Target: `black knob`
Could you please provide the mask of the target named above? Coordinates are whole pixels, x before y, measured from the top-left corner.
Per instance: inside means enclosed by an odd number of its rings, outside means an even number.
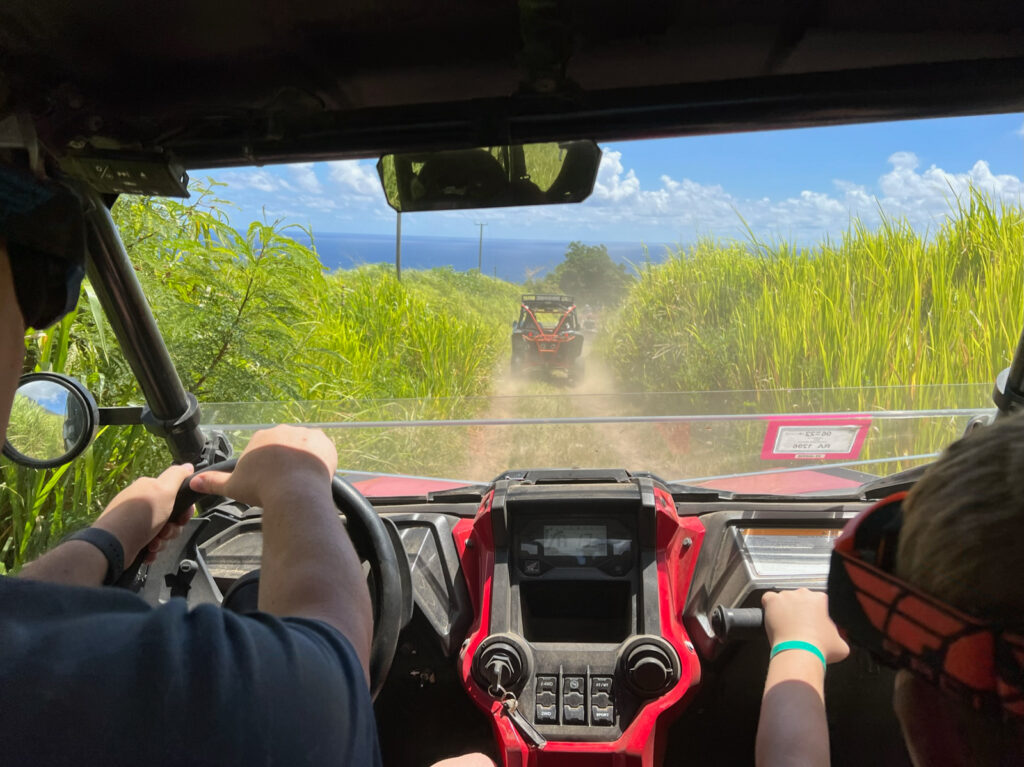
[[[521,651],[512,642],[496,641],[482,648],[477,655],[476,664],[481,681],[489,688],[510,688],[516,685],[522,677],[524,664],[524,660]]]
[[[764,637],[764,616],[762,608],[730,608],[718,604],[711,613],[711,629],[720,641],[752,639]]]
[[[667,690],[673,682],[675,675],[671,658],[664,649],[653,643],[642,643],[633,648],[625,658],[624,669],[627,681],[636,692],[646,697],[653,697]]]

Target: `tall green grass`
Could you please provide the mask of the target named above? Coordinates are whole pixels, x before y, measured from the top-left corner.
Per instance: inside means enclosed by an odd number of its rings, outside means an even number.
[[[190,205],[151,198],[121,198],[113,213],[182,380],[216,420],[215,402],[277,402],[281,407],[254,406],[255,422],[305,421],[299,401],[321,401],[325,420],[390,420],[412,417],[444,418],[482,407],[471,397],[489,392],[492,372],[508,346],[507,324],[515,309],[518,288],[476,273],[463,274],[447,269],[405,272],[400,283],[388,268],[372,267],[330,273],[324,269],[315,251],[280,223],[255,222],[240,232],[230,227],[214,187],[198,187]],[[88,523],[131,479],[160,470],[170,459],[162,442],[139,428],[106,428],[82,456],[59,470],[26,471],[0,458],[0,572],[21,566],[70,531]],[[88,284],[76,311],[51,330],[27,334],[25,371],[67,372],[83,381],[103,406],[139,403],[142,398]],[[337,436],[342,463],[394,470],[411,451],[441,453],[426,435],[409,430],[385,437],[351,429]],[[239,434],[238,448],[248,435]]]
[[[400,282],[389,268],[374,266],[328,274],[321,299],[301,330],[302,339],[293,361],[295,368],[306,372],[300,382],[299,399],[324,400],[349,398],[363,401],[378,398],[432,398],[441,403],[488,392],[498,356],[507,352],[506,322],[515,309],[516,286],[475,273],[457,273],[450,269],[404,272]]]
[[[847,389],[843,411],[942,408],[984,408],[988,403],[976,395],[981,389],[954,385],[990,382],[1009,363],[1021,329],[1021,311],[1024,304],[1024,215],[1019,207],[995,203],[975,190],[955,207],[931,238],[920,235],[906,221],[886,219],[875,230],[854,219],[843,237],[805,249],[784,243],[703,241],[670,254],[665,262],[646,267],[603,338],[602,349],[625,387],[650,391],[748,391],[754,412],[791,412],[795,400],[815,400],[812,395],[794,397],[792,390]],[[949,418],[924,421],[896,436],[881,437],[878,425],[872,427],[862,459],[930,454],[959,436],[963,420]],[[763,436],[763,426],[752,424],[740,441],[756,445]],[[721,443],[723,456],[733,448]],[[887,471],[906,468],[894,463]]]
[[[671,254],[665,262],[646,268],[624,303],[602,347],[620,376],[650,391],[716,390],[891,386],[988,382],[1008,364],[1021,328],[1021,310],[1024,303],[1024,219],[1021,208],[995,204],[973,191],[928,240],[903,221],[887,219],[874,231],[855,219],[840,240],[804,249],[784,243],[702,241]]]

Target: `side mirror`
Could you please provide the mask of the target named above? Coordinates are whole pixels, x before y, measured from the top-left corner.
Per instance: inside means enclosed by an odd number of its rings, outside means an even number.
[[[2,454],[19,465],[39,469],[53,468],[69,462],[82,453],[95,437],[99,423],[99,411],[91,394],[77,381],[67,376],[49,373],[34,373],[22,376],[12,406],[6,441],[2,449]]]

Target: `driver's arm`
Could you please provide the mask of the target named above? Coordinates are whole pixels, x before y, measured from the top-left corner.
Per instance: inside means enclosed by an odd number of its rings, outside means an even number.
[[[113,534],[123,546],[125,567],[132,563],[143,549],[147,549],[147,562],[152,561],[164,542],[178,536],[182,530],[181,526],[168,522],[175,496],[181,484],[194,471],[190,463],[169,468],[156,478],[141,478],[117,495],[92,525]],[[108,569],[108,562],[104,554],[90,543],[78,540],[64,542],[22,568],[18,574],[20,578],[77,586],[101,586]]]
[[[373,626],[369,594],[360,562],[339,518],[331,496],[330,483],[337,466],[337,450],[322,431],[288,426],[280,426],[256,433],[241,456],[233,473],[209,472],[197,475],[190,486],[197,491],[222,495],[263,508],[263,547],[259,594],[259,610],[278,616],[317,619],[337,629],[352,645],[367,677]]]

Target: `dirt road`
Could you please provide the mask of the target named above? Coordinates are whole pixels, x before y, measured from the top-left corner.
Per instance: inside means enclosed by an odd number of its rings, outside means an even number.
[[[639,424],[590,424],[526,425],[485,425],[472,427],[468,458],[453,476],[486,481],[509,469],[556,467],[624,468],[636,471],[652,471],[667,478],[682,476],[680,462],[690,447],[690,424],[643,423]],[[587,354],[585,378],[578,385],[571,385],[560,374],[539,372],[531,376],[514,379],[504,370],[488,408],[481,418],[496,419],[614,416],[646,414],[649,397],[619,390],[614,377],[598,355]]]

